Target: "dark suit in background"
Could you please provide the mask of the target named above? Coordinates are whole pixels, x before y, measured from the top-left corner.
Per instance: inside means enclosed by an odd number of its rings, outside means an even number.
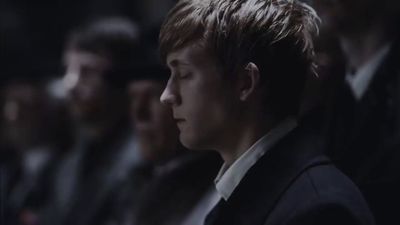
[[[138,203],[139,205],[135,217],[134,225],[176,225],[181,224],[195,206],[213,185],[213,181],[221,164],[221,160],[219,156],[212,152],[205,153],[191,152],[186,152],[174,158],[167,163],[156,170],[153,178],[147,186],[143,194]]]
[[[358,100],[354,98],[348,85],[345,81],[337,92],[331,112],[329,133],[327,145],[329,153],[339,168],[343,170],[360,188],[376,217],[378,224],[399,224],[396,208],[391,207],[400,201],[399,187],[400,175],[400,62],[400,39],[398,38],[392,44],[388,54],[383,59],[377,69],[364,95]]]
[[[81,141],[60,166],[57,172],[55,182],[55,191],[52,201],[43,215],[43,224],[66,224],[76,225],[103,224],[113,216],[115,205],[110,204],[109,200],[118,196],[115,190],[121,189],[130,172],[136,166],[138,161],[134,141],[131,134],[123,129],[119,130],[113,129],[112,132],[99,140],[93,141]]]

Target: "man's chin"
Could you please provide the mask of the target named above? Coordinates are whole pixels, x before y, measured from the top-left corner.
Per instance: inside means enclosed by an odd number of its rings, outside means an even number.
[[[208,148],[207,148],[204,142],[192,137],[193,138],[191,138],[187,136],[181,134],[183,133],[180,133],[179,139],[182,145],[186,148],[192,150],[197,150],[210,149]]]

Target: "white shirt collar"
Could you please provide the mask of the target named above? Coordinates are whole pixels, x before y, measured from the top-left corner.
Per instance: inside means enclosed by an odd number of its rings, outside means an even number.
[[[216,189],[219,195],[226,200],[228,199],[243,178],[247,172],[268,150],[276,143],[291,131],[297,126],[297,121],[293,118],[287,118],[277,126],[270,131],[262,137],[254,144],[244,153],[230,166],[224,164],[220,170],[215,181]]]
[[[350,86],[354,95],[354,97],[358,100],[360,100],[366,91],[375,73],[382,61],[388,53],[390,49],[392,43],[388,43],[390,44],[387,44],[378,51],[377,52],[371,59],[358,69],[356,73],[353,75],[349,72],[347,72],[346,77],[345,76],[346,81]]]

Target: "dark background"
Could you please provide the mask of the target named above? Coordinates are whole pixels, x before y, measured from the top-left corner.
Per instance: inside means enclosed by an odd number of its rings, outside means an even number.
[[[123,17],[131,19],[137,23],[145,35],[154,32],[158,27],[166,13],[171,6],[175,1],[171,0],[83,0],[1,0],[0,5],[0,64],[1,84],[11,77],[23,76],[36,77],[50,77],[62,74],[61,59],[61,55],[66,37],[70,30],[82,24],[102,17],[115,16]]]

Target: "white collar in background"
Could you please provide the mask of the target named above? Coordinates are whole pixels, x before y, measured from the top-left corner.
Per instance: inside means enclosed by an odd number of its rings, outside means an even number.
[[[389,43],[384,46],[368,61],[358,69],[354,75],[348,71],[345,78],[347,83],[349,84],[352,90],[354,97],[358,100],[360,100],[366,91],[375,73],[382,61],[388,53],[391,47],[391,43]]]
[[[228,199],[245,175],[250,168],[275,144],[291,131],[297,126],[297,121],[293,118],[288,118],[283,121],[261,138],[254,144],[244,153],[229,167],[228,165],[224,164],[220,170],[218,175],[215,181],[216,189],[219,195],[226,200]]]

